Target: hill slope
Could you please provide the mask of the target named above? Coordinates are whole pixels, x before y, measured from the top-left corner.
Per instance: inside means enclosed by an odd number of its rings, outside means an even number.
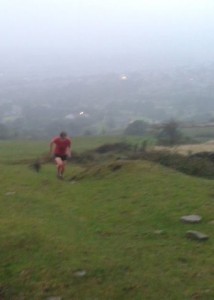
[[[53,164],[45,164],[40,173],[36,173],[25,164],[8,164],[2,161],[0,177],[1,184],[0,201],[0,239],[1,247],[0,274],[1,278],[0,299],[47,299],[55,296],[64,299],[153,299],[214,299],[213,280],[213,224],[209,224],[213,219],[213,182],[184,175],[152,163],[141,161],[120,161],[120,168],[113,169],[108,166],[112,163],[105,162],[99,165],[99,171],[95,172],[96,166],[91,167],[91,173],[79,180],[71,179],[82,172],[82,166],[69,164],[65,181],[57,181]],[[202,243],[186,240],[185,232],[192,229],[204,232],[211,237],[207,242]],[[181,216],[194,213],[203,216],[202,224],[193,225],[184,225],[179,220]]]

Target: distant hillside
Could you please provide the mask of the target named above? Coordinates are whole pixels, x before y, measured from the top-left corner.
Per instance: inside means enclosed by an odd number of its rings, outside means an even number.
[[[0,122],[18,135],[24,132],[28,134],[41,137],[50,135],[57,131],[64,126],[75,135],[90,134],[98,134],[102,132],[111,132],[119,129],[123,129],[131,122],[138,119],[150,122],[160,122],[173,118],[183,121],[206,122],[214,120],[214,103],[213,99],[214,89],[213,81],[214,75],[214,66],[197,66],[190,68],[186,67],[164,71],[150,71],[134,72],[126,74],[113,74],[78,76],[71,76],[59,77],[55,75],[48,78],[30,77],[21,78],[13,77],[2,74],[0,78]]]

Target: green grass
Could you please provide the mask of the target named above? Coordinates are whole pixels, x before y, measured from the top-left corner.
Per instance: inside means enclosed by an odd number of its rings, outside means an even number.
[[[0,157],[0,163],[9,163],[32,160],[46,156],[49,152],[49,145],[50,141],[36,141],[24,140],[22,141],[18,140],[16,141],[6,140],[4,141],[0,141],[1,156]],[[131,136],[87,136],[85,137],[78,137],[72,138],[72,150],[79,153],[83,152],[87,150],[93,149],[104,144],[120,142],[127,142],[136,145],[140,145],[144,140],[148,140],[148,144],[154,144],[150,137],[146,138]]]
[[[163,299],[199,299],[208,300],[214,299],[213,278],[214,274],[213,241],[213,225],[208,223],[213,220],[214,194],[213,181],[187,176],[152,163],[141,161],[122,161],[120,169],[113,171],[108,167],[112,162],[106,161],[99,165],[92,164],[86,177],[76,181],[70,179],[84,171],[84,166],[68,164],[65,181],[58,181],[55,177],[55,164],[44,164],[40,173],[36,173],[26,164],[10,164],[10,160],[20,160],[43,154],[46,150],[46,142],[24,143],[11,142],[1,144],[0,203],[0,299],[12,300],[31,299],[39,300],[58,295],[63,299],[72,300],[146,299],[150,300]],[[202,231],[209,235],[210,239],[204,243],[186,240],[185,232],[190,229]],[[181,216],[194,213],[203,216],[203,222],[194,226],[182,224],[179,220]],[[86,138],[85,143],[83,139],[76,140],[75,148],[80,151],[100,145],[104,140],[96,141]],[[82,277],[75,277],[76,270],[86,270],[86,275]],[[163,230],[163,234],[156,234],[155,230]],[[6,148],[10,143],[10,149]]]

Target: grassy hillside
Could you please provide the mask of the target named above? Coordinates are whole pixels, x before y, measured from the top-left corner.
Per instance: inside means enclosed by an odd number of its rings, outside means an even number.
[[[16,141],[7,140],[3,141],[0,141],[0,147],[1,151],[0,162],[8,162],[10,163],[15,161],[19,161],[27,159],[35,159],[43,156],[47,154],[49,150],[49,141],[34,141],[28,140],[22,141],[18,140]],[[73,151],[77,152],[81,152],[87,150],[93,149],[105,143],[112,143],[126,141],[133,144],[142,143],[146,138],[137,137],[113,136],[87,136],[85,137],[78,137],[72,138],[73,144]]]
[[[214,299],[213,278],[213,269],[214,225],[210,223],[213,219],[214,196],[213,181],[190,177],[155,164],[143,161],[121,161],[118,168],[111,167],[114,162],[106,160],[86,167],[88,171],[84,173],[85,166],[69,163],[65,181],[56,180],[54,163],[44,164],[40,173],[34,172],[24,160],[35,158],[47,152],[46,142],[22,143],[12,142],[0,144],[1,154],[0,165],[1,169],[0,176],[1,187],[0,198],[0,299],[12,300],[31,299],[37,300],[52,297],[60,297],[67,300],[124,299],[148,300],[165,299]],[[210,239],[204,243],[187,240],[185,236],[186,231],[191,229],[201,231],[209,235]],[[188,214],[200,214],[203,218],[202,223],[195,225],[185,225],[180,222],[180,217]],[[75,140],[75,150],[80,151],[100,145],[103,141],[89,140]],[[73,180],[80,174],[85,174],[80,180]]]

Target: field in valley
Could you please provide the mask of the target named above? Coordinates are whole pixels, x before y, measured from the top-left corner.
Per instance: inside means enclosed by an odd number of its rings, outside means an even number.
[[[155,149],[158,150],[166,150],[172,152],[181,154],[186,155],[192,154],[200,152],[214,152],[214,140],[210,140],[209,142],[197,144],[177,145],[179,146],[170,147],[156,146]]]

